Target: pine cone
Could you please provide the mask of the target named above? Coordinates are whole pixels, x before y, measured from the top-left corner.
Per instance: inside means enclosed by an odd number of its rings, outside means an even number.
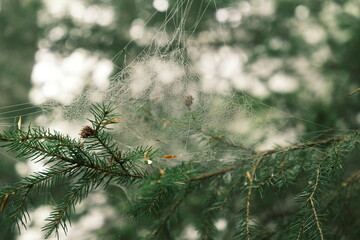
[[[184,97],[183,102],[185,106],[190,107],[193,103],[194,97],[192,95],[188,95]]]
[[[85,126],[82,128],[80,133],[79,133],[82,139],[83,138],[87,138],[95,135],[95,131],[89,126],[87,126],[89,125]]]

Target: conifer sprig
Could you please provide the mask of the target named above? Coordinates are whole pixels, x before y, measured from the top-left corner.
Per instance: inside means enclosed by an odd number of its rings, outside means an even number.
[[[47,219],[48,223],[43,228],[47,239],[54,231],[57,236],[60,225],[65,232],[69,229],[67,224],[70,220],[71,213],[77,204],[87,197],[89,193],[99,187],[106,188],[111,180],[122,184],[128,184],[145,177],[144,172],[136,162],[141,162],[144,157],[144,153],[153,148],[138,148],[128,152],[123,157],[116,143],[106,131],[109,125],[121,121],[110,112],[114,110],[109,106],[103,104],[94,106],[90,109],[95,119],[90,121],[93,127],[83,129],[80,134],[84,141],[73,139],[58,132],[37,128],[30,128],[26,131],[18,130],[0,135],[0,141],[12,151],[17,152],[19,157],[29,158],[44,164],[44,170],[35,173],[29,177],[25,177],[22,182],[0,189],[1,211],[10,212],[9,218],[6,222],[10,225],[21,224],[25,226],[30,217],[27,210],[30,194],[36,189],[41,189],[48,192],[53,186],[65,181],[69,182],[69,187],[63,190],[67,192],[62,202],[58,205]],[[153,154],[149,153],[149,157]]]
[[[89,192],[94,190],[105,180],[106,176],[100,173],[91,171],[86,171],[76,183],[72,184],[71,189],[69,189],[66,195],[61,203],[51,212],[50,216],[46,220],[48,223],[41,229],[46,232],[45,237],[47,238],[55,231],[56,236],[59,236],[58,230],[60,225],[65,232],[65,234],[68,230],[67,223],[71,223],[70,219],[71,213],[75,208],[76,204],[81,202],[82,200],[88,196]]]
[[[237,223],[233,222],[234,229],[228,231],[228,236],[233,235],[233,239],[267,239],[271,238],[308,239],[326,239],[329,235],[326,226],[330,224],[326,216],[336,211],[334,209],[344,197],[351,199],[359,195],[348,191],[360,188],[360,173],[355,172],[345,180],[341,179],[345,159],[358,145],[359,132],[355,131],[351,134],[296,144],[286,147],[265,151],[257,151],[236,146],[223,135],[209,134],[201,129],[194,130],[222,144],[221,147],[235,149],[243,153],[232,163],[211,162],[209,166],[204,166],[199,159],[180,163],[172,167],[163,164],[152,146],[137,146],[130,150],[124,150],[119,147],[119,142],[109,134],[109,125],[121,122],[117,115],[113,114],[114,107],[104,104],[95,104],[90,111],[94,117],[89,120],[91,124],[83,127],[80,131],[81,139],[74,139],[60,133],[40,128],[29,128],[25,131],[21,130],[0,134],[0,142],[11,151],[17,152],[18,157],[27,158],[43,163],[45,168],[15,184],[0,189],[0,210],[4,211],[7,223],[20,229],[20,225],[26,225],[30,218],[28,211],[31,195],[41,192],[49,192],[56,186],[62,186],[65,193],[46,220],[47,224],[42,228],[47,238],[54,234],[58,236],[60,228],[67,232],[75,206],[87,197],[89,193],[97,189],[105,189],[111,183],[129,186],[135,193],[130,206],[126,211],[136,221],[146,218],[154,219],[154,223],[147,236],[148,239],[162,239],[162,232],[167,232],[175,215],[180,214],[179,208],[186,209],[198,192],[203,193],[200,209],[200,217],[193,222],[203,239],[213,239],[218,233],[215,224],[216,219],[224,213],[231,214],[231,219],[237,219]],[[284,216],[279,217],[270,223],[276,222],[275,231],[261,226],[269,223],[269,219],[258,212],[272,210],[263,199],[270,193],[268,189],[289,192],[296,191],[298,204]],[[332,194],[330,199],[324,202],[326,190]],[[180,123],[172,126],[183,128]],[[187,102],[190,111],[191,102]]]

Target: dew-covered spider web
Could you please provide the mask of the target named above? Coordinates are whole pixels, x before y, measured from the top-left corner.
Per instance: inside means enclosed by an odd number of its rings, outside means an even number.
[[[250,154],[254,151],[274,148],[278,146],[285,146],[302,140],[305,123],[320,126],[321,132],[311,133],[310,139],[321,138],[326,132],[335,130],[297,117],[292,114],[270,106],[262,102],[269,94],[274,85],[267,86],[259,80],[269,72],[274,71],[273,78],[288,81],[288,89],[295,89],[298,84],[295,80],[278,71],[285,64],[278,59],[261,58],[250,64],[251,51],[240,46],[227,44],[230,35],[229,24],[238,27],[245,18],[271,15],[274,1],[264,1],[260,5],[253,2],[241,1],[226,8],[218,8],[218,1],[202,0],[201,7],[194,17],[192,7],[194,0],[174,1],[169,5],[163,22],[158,26],[147,26],[155,14],[145,21],[139,19],[133,22],[132,28],[133,40],[113,57],[114,67],[118,72],[111,78],[110,85],[104,90],[91,88],[80,94],[72,103],[65,106],[54,102],[48,102],[39,106],[33,106],[29,104],[11,106],[1,109],[5,119],[13,118],[13,127],[18,125],[19,116],[41,114],[32,126],[46,125],[50,128],[61,129],[72,136],[77,137],[82,126],[88,124],[86,119],[91,117],[89,110],[90,104],[102,102],[113,105],[122,121],[114,126],[112,132],[124,149],[131,149],[140,146],[153,146],[163,156],[168,154],[177,158],[164,161],[177,164],[182,161],[234,161]],[[209,29],[197,35],[197,28],[210,7],[216,9],[216,21],[208,23]],[[144,47],[141,53],[134,57],[128,50],[132,42]],[[18,110],[16,115],[11,115],[14,107]],[[124,59],[120,64],[117,59]],[[189,18],[192,23],[189,27]]]

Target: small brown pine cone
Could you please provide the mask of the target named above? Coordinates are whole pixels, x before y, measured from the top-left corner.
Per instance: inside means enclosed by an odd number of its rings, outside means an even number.
[[[95,132],[91,127],[87,125],[88,126],[85,126],[82,128],[80,133],[79,133],[82,139],[83,138],[87,138],[93,136],[94,136]]]
[[[184,97],[183,102],[185,106],[190,107],[193,103],[194,97],[192,95],[188,95]]]

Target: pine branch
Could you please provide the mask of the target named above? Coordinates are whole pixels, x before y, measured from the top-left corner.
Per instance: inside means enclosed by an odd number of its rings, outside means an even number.
[[[233,184],[232,185],[225,195],[225,196],[220,205],[220,210],[224,210],[224,209],[226,205],[230,199],[231,196],[230,195],[234,192],[236,188],[238,188],[241,183],[242,181],[243,183],[243,178],[238,178],[238,180],[233,182],[236,182]]]
[[[298,150],[304,149],[308,149],[314,147],[319,147],[328,145],[337,142],[346,140],[348,136],[344,135],[345,136],[340,136],[326,139],[322,140],[313,141],[294,145],[283,148],[259,152],[256,153],[252,155],[245,160],[245,162],[248,162],[255,158],[259,156],[264,156],[276,154],[281,153],[285,153]],[[236,164],[235,164],[222,169],[218,170],[208,173],[202,174],[198,176],[189,178],[191,181],[195,181],[202,180],[213,177],[219,175],[220,175],[233,170],[243,165],[245,163],[241,162]]]
[[[216,220],[217,214],[220,209],[217,204],[218,200],[221,190],[222,186],[222,182],[213,180],[214,181],[208,181],[206,186],[203,184],[197,183],[198,187],[201,188],[200,190],[204,192],[204,200],[201,204],[203,207],[203,211],[201,212],[199,217],[201,220],[197,225],[197,229],[200,234],[201,239],[208,240],[213,240],[216,233],[218,232],[214,224]]]
[[[14,222],[17,227],[18,231],[20,231],[20,227],[19,222],[26,228],[26,224],[30,218],[29,214],[27,210],[27,206],[26,202],[30,193],[32,186],[28,186],[26,190],[25,188],[22,194],[18,199],[14,208],[12,208],[9,214],[9,218],[14,225]]]
[[[60,160],[79,166],[88,168],[96,170],[108,175],[119,175],[131,177],[136,178],[143,178],[144,175],[131,174],[129,173],[116,171],[97,166],[92,163],[87,163],[83,161],[80,161],[74,158],[68,157],[60,151],[58,151],[51,149],[45,145],[40,143],[33,145],[31,143],[27,143],[25,140],[33,139],[40,140],[44,139],[59,140],[59,139],[63,140],[63,138],[44,136],[46,137],[25,137],[15,138],[4,136],[0,136],[0,140],[13,143],[13,148],[16,148],[20,150],[20,156],[25,156],[33,154],[33,156],[40,157],[43,159],[47,157],[51,158],[46,162],[49,163]],[[61,144],[57,145],[59,148],[64,146],[68,148],[76,148],[81,150],[82,145],[79,143],[73,145]]]
[[[192,177],[188,180],[193,181],[197,181],[202,180],[213,177],[219,175],[221,175],[233,170],[238,167],[242,165],[243,164],[234,164],[234,165],[218,170],[213,172],[202,174],[198,176]]]
[[[75,208],[75,205],[83,199],[86,198],[89,192],[95,190],[101,183],[105,177],[98,173],[88,172],[84,174],[77,183],[75,183],[71,189],[65,197],[62,203],[60,203],[50,215],[51,216],[45,220],[49,222],[41,229],[46,232],[45,234],[45,239],[49,238],[54,231],[57,237],[59,237],[58,229],[61,226],[65,233],[68,231],[67,222],[71,223],[70,222],[70,214],[71,208]]]
[[[296,240],[300,240],[303,232],[304,231],[305,221],[306,220],[305,216],[303,216],[301,226],[299,229]]]
[[[147,237],[147,239],[152,239],[156,237],[164,227],[165,225],[166,224],[177,209],[184,200],[185,198],[185,192],[183,196],[175,202],[167,212],[165,216],[162,218],[160,222],[157,226]]]
[[[319,231],[320,236],[321,240],[324,240],[324,237],[322,229],[320,225],[320,223],[317,211],[315,205],[314,200],[314,196],[317,190],[318,190],[320,174],[320,165],[318,165],[318,167],[316,171],[316,180],[313,191],[308,199],[308,201],[309,201],[314,214],[315,219],[318,231]]]
[[[160,207],[164,205],[164,202],[171,200],[173,195],[178,191],[183,191],[187,187],[188,181],[188,172],[183,170],[184,166],[179,166],[169,170],[165,169],[164,174],[157,174],[149,176],[142,181],[139,189],[138,194],[129,213],[137,219],[146,215],[154,215],[158,216],[161,210]],[[181,172],[179,171],[181,168]]]
[[[64,169],[60,168],[55,168],[49,169],[44,172],[38,172],[34,174],[30,177],[24,178],[25,179],[21,182],[12,186],[8,186],[3,189],[1,189],[0,194],[0,199],[5,197],[6,196],[14,195],[15,194],[19,191],[25,189],[31,188],[35,186],[51,179],[58,176],[63,176],[69,173],[77,168],[77,166],[72,166]]]
[[[297,233],[297,239],[301,239],[302,236],[306,237],[306,239],[325,239],[325,233],[329,234],[328,232],[324,232],[320,217],[320,207],[324,210],[324,206],[317,202],[315,196],[319,199],[321,194],[321,188],[325,188],[326,185],[328,185],[336,173],[336,171],[326,171],[329,167],[333,166],[334,162],[332,160],[329,155],[325,154],[325,156],[321,154],[321,159],[319,159],[319,163],[315,166],[310,166],[312,171],[314,171],[308,182],[307,186],[303,192],[297,196],[297,199],[302,202],[302,206],[300,210],[298,215],[298,219],[293,223],[293,229],[298,228]]]
[[[247,171],[246,174],[247,179],[249,180],[249,184],[247,196],[246,205],[246,235],[248,240],[252,239],[251,238],[250,233],[250,209],[253,186],[253,182],[255,177],[256,170],[261,161],[263,160],[264,156],[260,156],[260,157],[253,165],[253,170],[251,174]]]
[[[127,171],[124,166],[124,162],[122,162],[121,158],[118,154],[117,156],[110,148],[108,143],[107,145],[102,139],[109,139],[109,136],[101,137],[96,133],[94,136],[98,141],[111,156],[111,160],[112,159],[118,163],[119,163],[121,167],[124,172],[128,172]],[[120,152],[119,150],[118,152]]]
[[[63,168],[55,167],[48,169],[43,172],[38,172],[29,177],[26,178],[21,182],[12,186],[8,186],[0,191],[0,199],[3,198],[2,206],[2,210],[4,210],[6,206],[7,201],[11,198],[14,203],[12,208],[10,210],[9,217],[10,221],[9,224],[15,224],[20,232],[19,221],[26,229],[26,224],[30,217],[27,211],[27,205],[26,203],[32,190],[36,187],[39,188],[43,186],[52,185],[51,182],[54,182],[57,177],[64,177],[70,174],[72,175],[77,174],[73,171],[76,169],[76,165],[71,167]]]
[[[170,220],[182,202],[189,203],[190,193],[195,192],[194,186],[201,188],[202,193],[212,193],[205,195],[201,210],[202,222],[194,222],[204,239],[211,239],[217,232],[214,223],[218,213],[227,211],[232,213],[234,209],[227,205],[231,198],[241,196],[241,202],[235,205],[239,208],[238,229],[235,235],[235,239],[264,239],[281,235],[267,229],[260,229],[258,222],[254,226],[254,220],[270,223],[268,219],[262,216],[254,206],[265,207],[258,203],[257,193],[262,196],[266,186],[273,186],[283,190],[289,190],[289,186],[296,186],[296,190],[302,191],[297,198],[303,203],[296,216],[291,216],[278,227],[285,226],[292,222],[289,232],[294,239],[306,238],[310,239],[317,238],[323,240],[327,234],[322,216],[324,204],[319,201],[322,196],[321,192],[340,175],[342,167],[342,159],[357,146],[358,133],[302,143],[266,151],[255,151],[232,144],[225,136],[211,134],[199,128],[194,130],[214,141],[222,142],[222,147],[237,148],[244,155],[231,164],[222,164],[218,161],[211,161],[204,169],[204,164],[199,161],[191,161],[178,164],[174,167],[163,167],[161,160],[157,161],[156,151],[151,147],[138,146],[129,151],[121,151],[119,144],[107,131],[109,125],[121,121],[112,113],[113,109],[110,105],[98,104],[91,108],[94,119],[90,121],[92,126],[84,126],[80,133],[81,139],[73,139],[60,133],[42,129],[21,130],[0,134],[0,141],[12,151],[18,152],[18,157],[31,157],[50,167],[41,172],[37,172],[17,184],[0,189],[1,210],[12,212],[10,216],[15,223],[25,225],[29,218],[27,204],[34,189],[40,189],[46,192],[61,181],[67,181],[69,186],[64,186],[65,196],[46,220],[49,222],[42,228],[47,238],[54,234],[58,236],[60,227],[67,233],[74,206],[87,197],[90,192],[98,188],[105,189],[109,183],[132,185],[137,194],[128,211],[137,221],[146,216],[157,220],[154,229],[147,237],[156,238],[166,225],[171,225]],[[360,179],[360,174],[356,173],[342,183],[342,187],[351,186]],[[303,191],[296,181],[302,181],[302,173],[310,173],[310,180]],[[145,163],[159,164],[158,170],[146,168]],[[168,122],[167,125],[183,128],[181,124]],[[334,194],[334,201],[340,197]],[[297,211],[293,210],[288,215],[292,215]],[[155,122],[164,120],[154,118]],[[227,172],[229,179],[223,177]]]
[[[0,141],[4,143],[12,151],[17,151],[19,157],[32,157],[39,161],[45,162],[44,164],[51,164],[51,167],[42,172],[35,173],[30,177],[26,178],[21,182],[12,186],[6,187],[0,190],[1,210],[5,209],[8,202],[18,201],[17,205],[9,210],[13,213],[10,216],[16,223],[21,222],[24,226],[29,218],[27,211],[26,203],[30,194],[34,186],[38,187],[42,187],[47,190],[61,178],[76,180],[68,192],[63,202],[53,211],[48,219],[48,224],[44,226],[43,230],[46,231],[46,239],[55,231],[57,236],[60,225],[67,232],[67,223],[70,219],[70,213],[74,206],[88,195],[89,192],[95,189],[105,180],[104,189],[112,179],[119,183],[128,183],[145,177],[138,168],[135,162],[144,157],[144,151],[149,151],[149,148],[138,148],[128,153],[126,157],[129,164],[125,166],[122,163],[119,167],[111,164],[114,159],[118,163],[121,157],[114,154],[119,152],[116,142],[105,132],[107,125],[120,121],[110,113],[111,109],[104,105],[97,105],[91,110],[96,120],[91,120],[94,130],[87,128],[80,135],[85,138],[92,137],[97,141],[83,142],[64,136],[59,133],[41,129],[33,129],[29,128],[26,132],[19,130],[10,133],[0,134]],[[153,154],[149,153],[149,157]]]

